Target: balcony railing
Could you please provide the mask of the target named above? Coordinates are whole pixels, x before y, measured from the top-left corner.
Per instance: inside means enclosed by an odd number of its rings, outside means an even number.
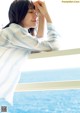
[[[50,82],[40,82],[26,83],[19,83],[16,88],[16,92],[32,91],[49,90],[58,90],[73,89],[80,89],[80,80],[74,80],[76,81],[71,80],[73,81],[62,81],[52,82],[54,81]],[[51,56],[53,58],[59,56],[57,57],[64,56],[68,56],[72,55],[72,57],[75,55],[77,56],[78,55],[78,57],[76,57],[76,59],[73,58],[71,62],[72,64],[73,62],[76,67],[77,65],[79,69],[80,67],[80,48],[78,48],[76,49],[62,50],[58,51],[44,52],[38,53],[34,53],[29,56],[29,60],[31,60],[37,58],[37,59],[40,58],[44,58],[44,59],[48,57],[50,58]],[[68,65],[69,67],[69,63],[68,61]],[[73,64],[70,65],[72,66]]]

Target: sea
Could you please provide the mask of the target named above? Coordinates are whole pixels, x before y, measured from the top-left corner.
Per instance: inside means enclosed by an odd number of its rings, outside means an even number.
[[[14,97],[14,106],[18,109],[24,110],[23,111],[23,113],[80,113],[80,89],[67,89],[62,90],[51,90],[35,91],[31,91],[19,92],[15,92]],[[80,68],[71,68],[69,69],[52,70],[33,71],[22,72],[21,74],[21,78],[19,82],[20,83],[24,83],[39,82],[58,81],[75,80],[80,80]]]

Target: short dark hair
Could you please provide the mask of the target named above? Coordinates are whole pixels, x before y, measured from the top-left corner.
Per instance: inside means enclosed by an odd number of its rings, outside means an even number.
[[[8,13],[9,17],[9,21],[12,23],[20,24],[22,20],[23,20],[27,13],[29,9],[30,8],[34,8],[33,2],[31,2],[28,0],[17,0],[19,1],[14,1],[11,5],[9,9],[9,15]]]
[[[7,24],[4,28],[8,27],[11,23],[13,23],[20,24],[22,20],[23,20],[27,13],[29,9],[35,9],[35,7],[32,1],[26,0],[16,0],[12,2],[10,6],[8,14],[9,18],[9,24]],[[30,28],[29,30],[29,34],[31,32],[33,32],[33,28]],[[30,31],[30,29],[31,29],[31,30]],[[33,34],[34,33],[32,33],[32,34]]]

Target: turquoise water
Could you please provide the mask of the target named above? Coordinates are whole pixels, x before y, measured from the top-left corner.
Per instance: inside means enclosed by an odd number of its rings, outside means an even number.
[[[64,90],[60,91],[45,91],[33,92],[29,92],[15,93],[14,99],[14,103],[17,108],[22,109],[25,111],[23,112],[30,113],[80,113],[80,90]]]
[[[14,107],[23,111],[23,113],[80,113],[80,90],[50,90],[46,91],[41,91],[25,92],[15,92],[14,97]],[[80,68],[76,68],[74,69],[70,69],[54,70],[50,70],[38,71],[26,72],[22,72],[20,81],[18,82],[21,83],[25,83],[36,82],[53,81],[58,81],[75,80],[80,80]]]
[[[80,80],[80,68],[70,68],[68,69],[53,70],[49,70],[35,71],[22,72],[22,73],[21,76],[22,74],[20,81],[18,82],[22,83],[37,82],[52,81],[59,81],[74,80]]]
[[[14,105],[18,108],[22,109],[28,113],[80,113],[80,90],[52,90],[50,91],[41,91],[27,92],[15,93],[14,98]],[[53,81],[57,81],[74,80],[80,80],[80,68],[78,68],[72,69],[74,68],[70,69],[50,70],[37,71],[27,72],[23,72],[20,80],[20,83],[23,83],[28,82],[26,83],[32,82],[36,82]]]

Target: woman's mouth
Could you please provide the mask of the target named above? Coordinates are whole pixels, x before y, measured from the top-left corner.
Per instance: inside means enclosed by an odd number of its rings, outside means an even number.
[[[36,20],[32,20],[32,22],[38,22]]]

